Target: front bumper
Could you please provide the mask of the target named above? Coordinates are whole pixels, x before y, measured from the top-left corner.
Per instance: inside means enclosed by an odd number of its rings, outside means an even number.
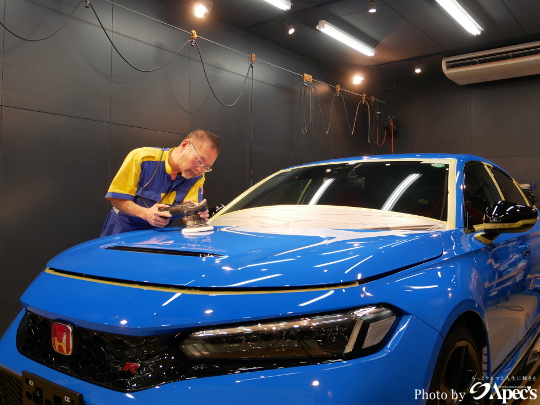
[[[247,399],[260,405],[275,405],[276,400],[288,404],[298,403],[307,404],[348,404],[367,403],[375,405],[392,403],[409,404],[421,404],[422,400],[417,391],[427,390],[438,350],[442,341],[439,333],[413,316],[403,316],[392,338],[382,350],[374,354],[353,360],[314,365],[285,368],[195,379],[175,382],[133,393],[116,392],[82,381],[43,366],[23,356],[17,351],[15,341],[17,328],[23,316],[21,311],[0,342],[0,367],[12,377],[4,380],[12,382],[5,387],[0,385],[0,389],[18,391],[13,386],[24,370],[83,395],[84,405],[103,405],[107,404],[124,405],[136,403],[141,404],[165,404],[186,403],[231,405]],[[0,401],[0,405],[13,405],[7,402]],[[0,391],[0,398],[5,396]]]

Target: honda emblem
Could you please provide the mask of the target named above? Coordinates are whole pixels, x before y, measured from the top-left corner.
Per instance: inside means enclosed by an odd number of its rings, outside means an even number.
[[[52,346],[55,351],[61,354],[66,355],[71,355],[73,350],[73,330],[72,326],[65,324],[56,322],[51,325],[51,334]]]

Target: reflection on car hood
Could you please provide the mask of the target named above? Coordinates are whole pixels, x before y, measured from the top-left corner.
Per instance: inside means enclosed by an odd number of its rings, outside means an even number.
[[[142,283],[201,288],[224,288],[237,289],[323,286],[364,280],[393,270],[411,266],[442,255],[442,247],[439,232],[401,231],[359,231],[304,228],[216,227],[213,232],[185,235],[177,228],[133,232],[97,239],[72,248],[57,256],[47,264],[50,268],[85,276]]]
[[[275,206],[266,206],[230,212],[226,209],[211,220],[212,225],[223,226],[244,226],[267,227],[294,228],[354,229],[361,229],[366,230],[370,229],[415,230],[425,230],[448,229],[448,223],[425,217],[398,212],[355,207],[315,205],[279,205]]]

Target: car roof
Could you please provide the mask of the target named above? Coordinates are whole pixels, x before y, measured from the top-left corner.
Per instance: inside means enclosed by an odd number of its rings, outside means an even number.
[[[410,154],[399,154],[377,155],[362,156],[350,157],[326,160],[292,166],[286,169],[286,170],[294,168],[329,163],[335,163],[355,161],[367,161],[390,160],[398,160],[402,159],[406,160],[417,159],[454,159],[458,161],[458,167],[469,161],[481,161],[497,167],[500,167],[492,162],[484,158],[475,155],[465,154],[455,154],[433,153],[412,153]]]

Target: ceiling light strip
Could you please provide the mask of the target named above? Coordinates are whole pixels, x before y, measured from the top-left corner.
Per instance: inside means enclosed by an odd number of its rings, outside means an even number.
[[[463,8],[456,0],[436,0],[445,10],[448,13],[461,25],[470,33],[473,35],[479,35],[483,29]]]
[[[286,11],[290,10],[292,5],[290,1],[286,0],[264,0],[266,1],[274,6]]]
[[[375,49],[357,39],[329,23],[324,20],[320,20],[316,28],[322,32],[345,44],[362,53],[368,56],[375,56]]]

